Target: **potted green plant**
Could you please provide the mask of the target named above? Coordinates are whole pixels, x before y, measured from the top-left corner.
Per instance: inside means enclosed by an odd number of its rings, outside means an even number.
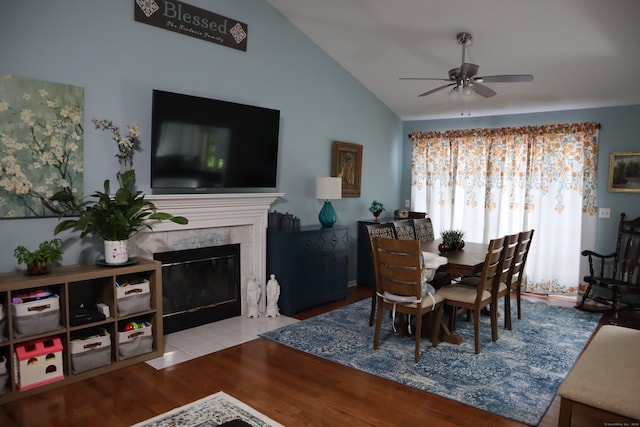
[[[442,243],[439,246],[440,252],[445,252],[449,250],[453,250],[462,249],[464,246],[464,242],[463,238],[464,236],[464,232],[460,230],[452,229],[441,232]]]
[[[371,204],[369,208],[369,210],[374,216],[376,223],[378,220],[378,218],[385,209],[383,203],[376,200],[374,200]]]
[[[96,191],[90,196],[91,200],[76,204],[69,194],[62,192],[55,195],[53,199],[68,207],[59,217],[73,217],[59,222],[54,231],[54,235],[66,230],[73,229],[81,231],[80,237],[84,237],[89,234],[101,238],[105,241],[105,262],[114,264],[126,262],[128,258],[128,250],[125,243],[133,236],[144,229],[152,230],[152,221],[171,221],[177,224],[188,224],[187,218],[170,214],[165,212],[159,212],[153,202],[146,200],[143,192],[134,190],[135,174],[133,169],[117,175],[120,186],[112,197],[110,193],[110,180],[104,180],[103,191]],[[119,262],[109,262],[115,257],[110,254],[114,250],[127,252],[125,254],[119,253],[115,258]],[[118,249],[111,249],[111,242],[121,242]]]
[[[52,264],[61,260],[62,258],[62,247],[63,243],[61,239],[56,238],[49,241],[43,241],[36,250],[32,251],[21,245],[15,248],[14,252],[14,256],[20,264],[25,264],[27,268],[27,273],[32,274],[42,274],[50,272]]]

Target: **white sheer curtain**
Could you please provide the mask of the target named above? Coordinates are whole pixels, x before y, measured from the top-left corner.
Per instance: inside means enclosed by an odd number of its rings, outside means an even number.
[[[527,291],[554,294],[575,294],[579,288],[581,255],[581,234],[595,231],[583,229],[583,223],[593,227],[594,221],[583,221],[583,215],[594,216],[596,211],[597,125],[593,123],[438,132],[415,132],[412,136],[412,210],[429,212],[436,234],[451,227],[465,231],[465,240],[471,242],[488,242],[491,238],[535,228],[534,238],[527,262]]]

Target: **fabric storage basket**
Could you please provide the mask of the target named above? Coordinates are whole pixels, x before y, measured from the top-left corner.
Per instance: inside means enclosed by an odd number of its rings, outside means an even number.
[[[151,323],[143,322],[144,327],[133,330],[121,332],[118,332],[118,344],[120,360],[122,360],[143,354],[151,352],[153,339]]]
[[[3,305],[0,302],[0,342],[6,340],[5,329],[6,322],[6,318]],[[0,382],[0,386],[2,385]]]
[[[95,328],[86,332],[83,336],[70,341],[72,365],[73,373],[79,373],[111,364],[111,336],[104,328]]]
[[[7,382],[8,384],[9,373],[8,375],[7,361],[6,357],[2,356],[0,356],[0,396],[4,394],[8,391]]]
[[[59,295],[52,295],[52,296],[38,300],[20,303],[12,303],[11,308],[12,308],[13,326],[16,336],[20,337],[40,334],[56,330],[60,327]]]
[[[118,315],[122,316],[149,310],[151,301],[150,294],[150,287],[148,279],[135,284],[127,284],[124,286],[116,286],[116,294]]]

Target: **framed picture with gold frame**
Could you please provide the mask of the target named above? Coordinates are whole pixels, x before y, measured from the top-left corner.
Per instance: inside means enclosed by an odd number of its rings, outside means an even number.
[[[338,141],[333,141],[332,152],[332,176],[342,178],[342,197],[360,197],[361,187],[362,157],[363,145]]]
[[[611,192],[621,192],[640,193],[640,152],[612,152],[610,155],[609,178],[608,190]]]

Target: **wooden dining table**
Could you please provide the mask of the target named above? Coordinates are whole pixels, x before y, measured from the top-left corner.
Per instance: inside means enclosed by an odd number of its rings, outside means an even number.
[[[464,248],[456,250],[440,253],[438,246],[443,241],[439,240],[432,240],[434,241],[420,242],[421,251],[433,253],[447,258],[448,263],[439,267],[437,271],[456,277],[471,276],[478,273],[482,270],[487,253],[489,245],[484,243],[465,243]],[[448,329],[447,322],[441,321],[442,335],[442,341],[452,344],[458,345],[462,343],[462,338]]]
[[[464,248],[456,250],[440,253],[438,246],[443,241],[439,240],[432,240],[434,241],[420,242],[421,251],[426,252],[434,253],[447,258],[448,262],[440,267],[438,271],[453,275],[462,276],[471,276],[481,271],[488,251],[488,244],[482,243],[465,243]]]
[[[447,258],[447,264],[441,266],[438,270],[452,275],[465,276],[471,276],[482,271],[482,267],[489,248],[489,243],[465,243],[464,248],[440,253],[438,246],[443,240],[433,240],[428,242],[420,242],[420,249],[424,252],[430,252]]]

